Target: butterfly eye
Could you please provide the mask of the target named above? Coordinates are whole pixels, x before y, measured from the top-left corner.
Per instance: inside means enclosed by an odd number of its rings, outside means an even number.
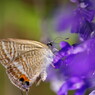
[[[47,45],[48,46],[52,46],[53,45],[52,42],[48,42]]]

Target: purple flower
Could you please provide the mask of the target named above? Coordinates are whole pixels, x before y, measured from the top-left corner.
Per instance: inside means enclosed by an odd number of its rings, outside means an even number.
[[[75,11],[74,17],[74,21],[72,23],[71,29],[71,33],[78,33],[80,37],[84,40],[86,40],[90,38],[91,37],[91,33],[95,30],[95,25],[92,21],[94,17],[94,10],[92,10],[88,8],[84,8],[78,7]]]
[[[60,88],[58,92],[58,95],[68,95],[68,90],[76,90],[75,94],[73,95],[84,95],[85,92],[87,88],[90,88],[95,86],[95,81],[94,83],[95,75],[95,39],[90,39],[88,40],[84,42],[79,45],[73,46],[68,45],[66,42],[61,42],[61,47],[63,47],[59,51],[55,56],[53,64],[55,65],[55,68],[57,68],[59,73],[61,74],[59,75],[64,76],[60,78],[62,79],[60,80],[62,80],[63,77],[63,85],[62,83]],[[56,75],[57,77],[57,73],[55,73]],[[60,58],[58,57],[61,56]],[[65,44],[67,45],[64,45]],[[56,59],[58,60],[55,60]],[[56,82],[55,83],[56,85]]]
[[[60,69],[55,69],[51,66],[50,65],[47,71],[48,75],[47,80],[48,81],[50,82],[50,86],[52,90],[53,90],[56,94],[64,82],[64,78],[60,71]]]
[[[74,19],[73,16],[73,11],[71,6],[69,9],[67,7],[66,9],[61,11],[60,13],[60,11],[56,13],[56,15],[54,21],[54,26],[55,30],[59,31],[57,32],[62,32],[62,31],[67,29],[69,26],[70,28],[70,26]]]
[[[56,53],[54,59],[53,63],[56,69],[57,68],[61,67],[61,64],[63,64],[63,59],[67,54],[68,56],[68,51],[71,47],[67,42],[63,41],[61,43],[60,41],[60,46],[62,49],[57,52],[59,53]]]
[[[95,90],[93,91],[88,95],[95,95]]]
[[[78,3],[82,5],[84,9],[84,6],[88,5],[86,6],[91,5],[92,5],[91,2],[91,0],[69,0],[74,3]]]
[[[89,88],[91,88],[95,87],[95,50],[95,23],[93,22],[95,13],[95,7],[93,6],[95,3],[95,1],[93,0],[70,0],[73,2],[77,4],[78,5],[76,9],[75,10],[68,13],[66,15],[66,12],[64,17],[63,14],[57,19],[58,25],[57,30],[60,31],[65,29],[69,27],[71,27],[71,33],[77,33],[79,36],[80,40],[82,40],[82,42],[74,45],[70,45],[70,44],[64,41],[60,42],[60,47],[61,49],[56,53],[54,57],[53,64],[55,66],[55,70],[48,70],[51,71],[48,78],[49,80],[50,81],[54,91],[59,95],[68,95],[68,91],[71,90],[75,90],[75,94],[73,95],[84,95],[85,91]],[[61,85],[56,85],[56,84],[60,84]],[[58,87],[56,88],[58,89],[54,89],[54,88]],[[95,95],[93,94],[91,93],[91,95]],[[51,78],[50,76],[51,74]]]
[[[95,8],[94,8],[91,0],[70,0],[73,2],[77,3],[78,6],[77,7],[75,10],[68,13],[65,12],[63,16],[61,16],[63,15],[59,16],[59,20],[58,18],[56,23],[57,23],[56,27],[57,25],[57,31],[62,31],[70,26],[71,26],[71,31],[69,32],[74,33],[78,33],[81,40],[83,40],[83,41],[88,39],[92,37],[92,36],[90,35],[95,34],[94,31],[95,33],[95,23],[93,21],[95,14]],[[95,2],[95,0],[92,1]]]

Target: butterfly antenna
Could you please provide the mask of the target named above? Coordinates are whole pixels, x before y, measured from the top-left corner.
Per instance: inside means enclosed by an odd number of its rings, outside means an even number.
[[[59,39],[68,40],[69,38],[70,37],[65,38],[61,37],[56,37],[54,40],[47,43],[47,46],[50,46],[48,45],[52,46],[52,43],[56,43],[54,42]]]
[[[54,42],[59,39],[68,40],[69,38],[70,37],[65,38],[61,37],[57,37],[51,42]]]
[[[59,39],[63,39],[63,41],[66,40],[70,39],[68,38],[70,37],[65,38],[61,37],[57,37],[52,41],[51,41],[46,45],[50,44],[49,45],[53,43],[55,43],[55,41]]]

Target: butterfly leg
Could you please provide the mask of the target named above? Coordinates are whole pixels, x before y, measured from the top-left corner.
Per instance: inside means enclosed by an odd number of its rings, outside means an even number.
[[[37,81],[36,86],[38,86],[41,82],[41,78]]]

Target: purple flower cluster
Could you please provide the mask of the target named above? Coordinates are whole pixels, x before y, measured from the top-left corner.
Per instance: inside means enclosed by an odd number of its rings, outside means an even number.
[[[54,59],[53,63],[55,66],[55,68],[59,69],[62,77],[64,79],[65,83],[62,84],[58,92],[58,95],[68,95],[68,90],[76,90],[75,95],[84,95],[86,89],[92,87],[94,87],[95,86],[95,82],[93,80],[95,77],[95,52],[94,54],[95,50],[95,39],[90,39],[78,45],[74,46],[67,45],[67,46],[62,47],[56,55]],[[62,42],[61,42],[61,43],[65,44]]]
[[[73,19],[68,21],[71,21],[67,23],[71,24],[71,33],[75,33],[79,34],[79,38],[83,41],[77,44],[71,45],[65,41],[60,42],[60,47],[61,49],[56,53],[54,58],[53,63],[55,67],[55,69],[54,71],[52,67],[50,67],[48,79],[51,83],[52,85],[52,89],[59,95],[68,95],[68,91],[71,90],[75,90],[75,91],[74,95],[85,95],[85,91],[89,88],[91,88],[95,87],[95,51],[95,23],[93,22],[94,18],[95,11],[94,8],[92,1],[92,0],[70,0],[73,2],[77,4],[78,6],[76,10],[74,12],[69,19]],[[56,29],[59,30],[64,30],[64,25],[62,29],[62,25],[66,22],[66,19],[64,23],[64,20],[60,19],[59,22],[61,21],[61,27],[59,26],[57,27],[61,29]],[[95,92],[94,90],[90,95],[94,95],[93,93]],[[93,0],[94,2],[95,2],[95,0]],[[58,23],[59,24],[60,26],[60,23]]]
[[[77,7],[73,12],[65,13],[65,17],[64,14],[62,18],[62,16],[60,17],[59,15],[58,20],[56,23],[57,23],[57,31],[62,31],[68,27],[71,26],[71,33],[75,33],[79,34],[79,36],[82,41],[85,40],[89,39],[90,37],[94,37],[95,35],[95,23],[93,21],[95,13],[94,4],[93,6],[92,1],[93,1],[95,0],[90,1],[92,0],[71,0],[71,1],[76,3],[77,5]]]

